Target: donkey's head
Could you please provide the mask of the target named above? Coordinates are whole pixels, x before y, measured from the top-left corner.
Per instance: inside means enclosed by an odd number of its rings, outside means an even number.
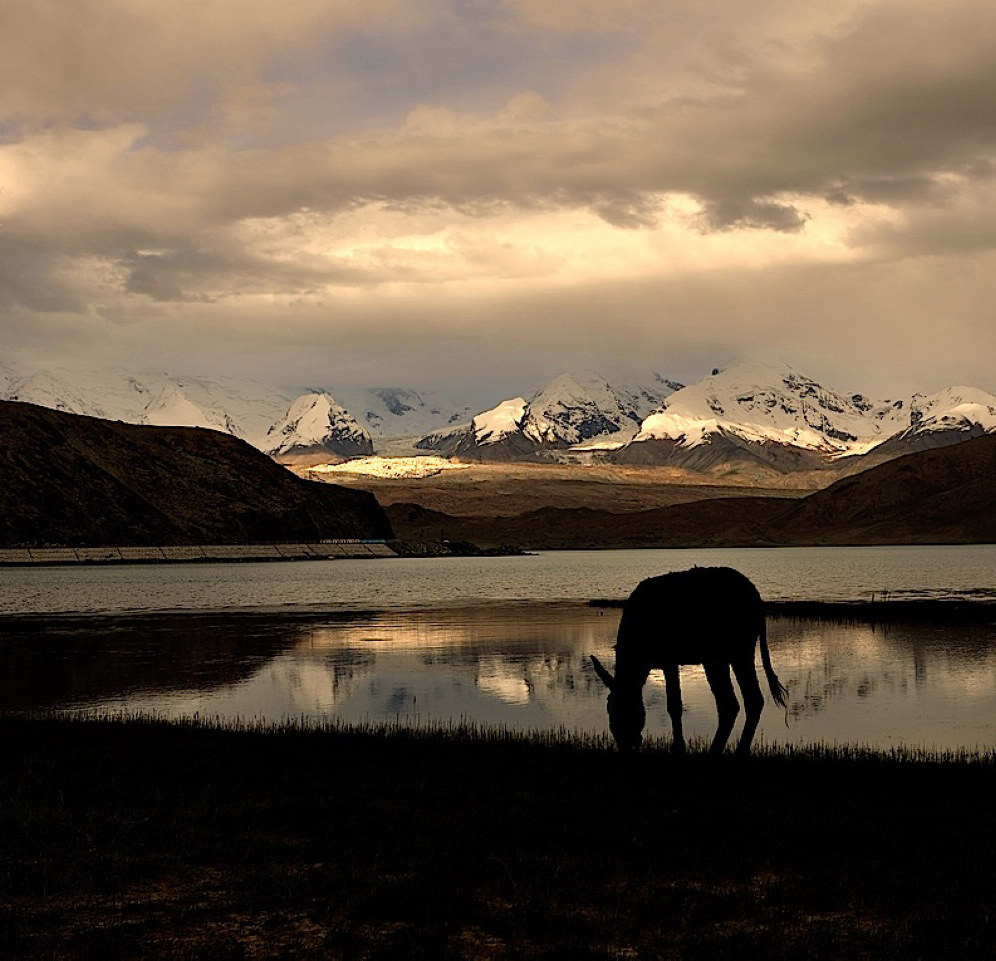
[[[595,671],[608,689],[607,708],[610,730],[620,751],[625,752],[639,750],[642,744],[642,733],[647,719],[642,697],[642,683],[630,684],[622,683],[608,672],[594,655],[590,655]]]

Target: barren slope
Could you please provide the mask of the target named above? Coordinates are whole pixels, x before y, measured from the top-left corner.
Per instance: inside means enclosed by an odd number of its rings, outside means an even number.
[[[230,435],[207,429],[138,426],[61,412],[28,404],[0,401],[0,544],[151,544],[230,543],[346,537],[390,537],[390,526],[375,499],[367,493],[301,480],[246,443]]]
[[[422,478],[387,478],[362,474],[330,473],[335,482],[372,491],[382,505],[415,504],[426,509],[460,517],[509,517],[545,508],[601,510],[614,513],[635,512],[709,499],[737,496],[790,498],[802,496],[817,487],[810,475],[787,478],[785,487],[756,487],[704,477],[691,471],[664,467],[627,467],[611,465],[582,466],[567,464],[474,464]],[[825,483],[833,478],[820,471],[819,480]]]

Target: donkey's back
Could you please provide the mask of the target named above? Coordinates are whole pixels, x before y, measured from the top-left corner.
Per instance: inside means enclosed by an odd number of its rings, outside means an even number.
[[[764,605],[759,593],[750,580],[738,571],[724,567],[698,567],[649,578],[639,583],[625,603],[618,633],[616,651],[618,661],[638,660],[649,667],[662,667],[666,664],[699,664],[710,661],[731,663],[753,653],[755,643],[764,630]]]

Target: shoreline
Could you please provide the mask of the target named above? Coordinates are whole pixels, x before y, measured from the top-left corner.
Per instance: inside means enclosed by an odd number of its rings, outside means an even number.
[[[516,548],[482,548],[465,541],[420,542],[394,539],[367,539],[295,543],[120,546],[98,546],[0,547],[0,568],[151,565],[174,564],[216,564],[270,562],[409,558],[522,556],[529,552]]]
[[[458,539],[435,541],[391,538],[385,539],[297,543],[118,546],[67,546],[21,547],[0,546],[0,569],[51,567],[108,567],[195,564],[201,565],[299,561],[452,557],[477,558],[534,555],[552,550],[570,552],[633,550],[639,551],[719,549],[752,550],[788,550],[801,548],[956,547],[991,546],[989,541],[858,542],[850,543],[767,543],[747,542],[739,544],[694,543],[559,547],[524,547],[512,545],[481,547],[472,542]]]

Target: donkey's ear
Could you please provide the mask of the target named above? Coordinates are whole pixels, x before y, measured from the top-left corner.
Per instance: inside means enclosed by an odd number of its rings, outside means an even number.
[[[611,690],[614,686],[615,682],[613,677],[602,665],[595,655],[590,655],[590,658],[597,674],[605,686]]]

